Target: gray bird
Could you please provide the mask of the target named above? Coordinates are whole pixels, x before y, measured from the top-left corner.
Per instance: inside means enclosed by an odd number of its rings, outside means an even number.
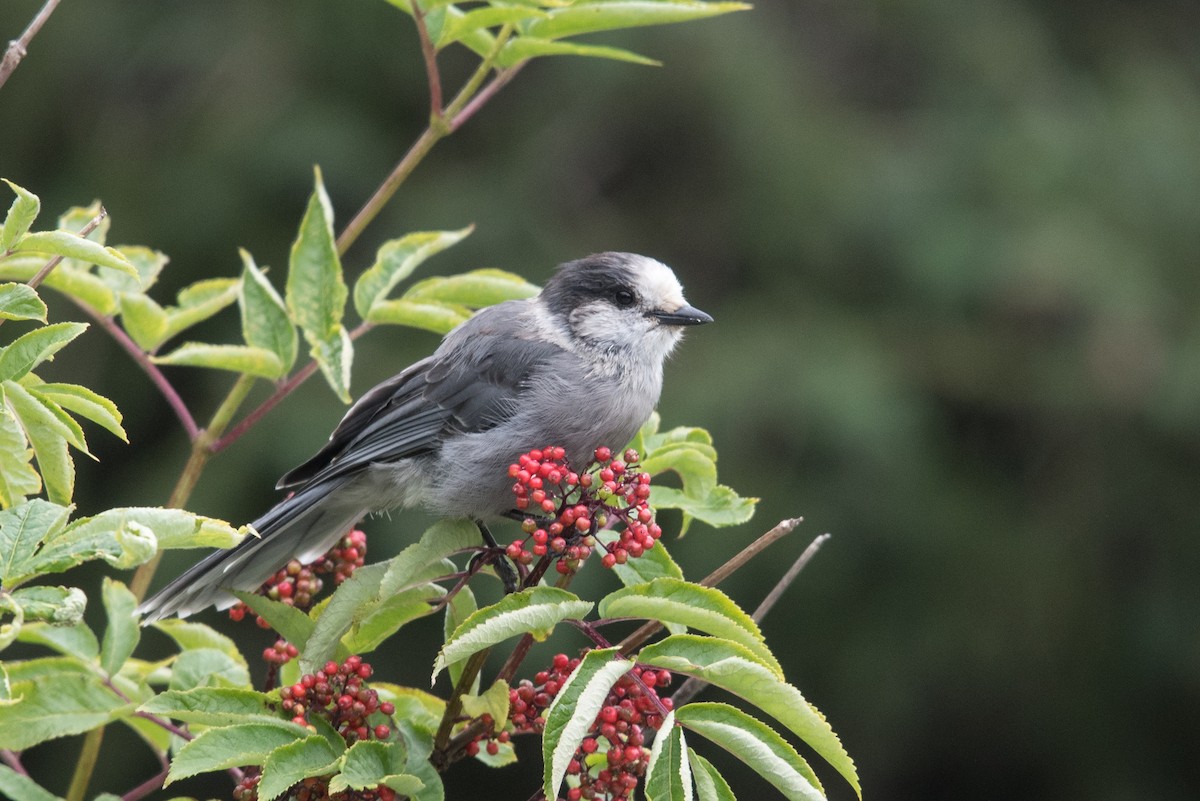
[[[293,493],[251,524],[260,537],[248,537],[235,548],[210,554],[141,605],[145,622],[235,602],[228,590],[255,590],[293,557],[308,562],[326,551],[366,514],[394,508],[420,507],[436,515],[472,518],[490,540],[484,521],[513,512],[514,500],[507,468],[522,453],[549,444],[563,446],[572,464],[586,464],[597,446],[622,447],[653,412],[661,392],[664,361],[682,337],[682,327],[712,322],[709,315],[689,305],[673,272],[657,260],[634,254],[609,252],[562,264],[537,296],[485,308],[447,335],[434,353],[368,391],[353,405],[319,453],[281,478],[276,487]]]

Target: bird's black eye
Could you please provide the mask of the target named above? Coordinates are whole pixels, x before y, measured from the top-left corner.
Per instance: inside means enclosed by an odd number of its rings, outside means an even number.
[[[633,292],[624,288],[619,288],[613,294],[613,299],[615,304],[620,308],[628,308],[634,305],[636,299]]]

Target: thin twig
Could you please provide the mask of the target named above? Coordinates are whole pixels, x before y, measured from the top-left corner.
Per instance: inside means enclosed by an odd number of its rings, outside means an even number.
[[[157,774],[128,792],[121,796],[122,801],[137,801],[162,787],[168,775],[169,768],[164,768]]]
[[[22,764],[18,753],[9,749],[0,749],[0,760],[15,772],[21,775],[28,776],[29,774]]]
[[[507,85],[528,62],[522,61],[508,68],[497,71],[493,79],[454,116],[449,125],[450,131],[455,132],[464,124],[506,85]]]
[[[430,97],[430,117],[432,121],[440,121],[443,116],[443,103],[441,79],[437,62],[437,53],[429,34],[424,11],[420,7],[419,0],[412,0],[411,5],[413,17],[417,27],[428,80]]]
[[[35,16],[18,39],[10,41],[8,46],[3,56],[0,60],[0,87],[2,87],[27,53],[29,45],[58,5],[61,0],[48,0]]]
[[[772,529],[765,533],[700,582],[701,586],[714,587],[718,585],[734,572],[775,542],[790,533],[802,522],[802,518],[784,519]],[[619,647],[622,654],[630,654],[664,627],[662,623],[655,621],[648,621],[621,641]]]

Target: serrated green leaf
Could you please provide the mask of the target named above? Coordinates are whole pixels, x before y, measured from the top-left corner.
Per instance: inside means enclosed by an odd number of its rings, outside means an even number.
[[[528,298],[538,294],[539,288],[517,274],[495,269],[486,268],[450,276],[441,276],[425,279],[414,284],[403,294],[402,299],[416,301],[433,301],[476,309],[498,304],[505,301]]]
[[[261,617],[280,635],[299,650],[303,651],[315,626],[315,621],[302,611],[293,606],[274,600],[253,592],[234,591],[234,595],[254,612]]]
[[[500,67],[510,67],[520,62],[535,58],[549,56],[575,56],[599,58],[649,66],[661,66],[661,62],[621,48],[597,45],[589,45],[532,36],[526,34],[512,39],[505,44],[496,60]]]
[[[342,274],[342,267],[337,252],[333,228],[333,210],[323,184],[320,168],[314,168],[314,190],[300,224],[298,235],[291,250],[286,288],[286,303],[293,320],[299,325],[310,345],[326,342],[339,333],[348,293]]]
[[[363,790],[385,785],[402,795],[412,795],[420,790],[424,784],[419,778],[405,772],[405,753],[403,748],[396,742],[360,741],[353,744],[345,753],[340,773],[330,781],[329,789],[330,795],[350,790]]]
[[[159,549],[168,549],[210,547],[228,548],[239,543],[245,534],[244,530],[235,529],[227,523],[178,509],[155,507],[117,507],[88,518],[81,518],[72,522],[65,533],[67,537],[88,541],[109,538],[114,539],[131,534],[144,537],[149,533]]]
[[[200,687],[188,690],[168,690],[151,698],[140,707],[140,711],[190,723],[195,723],[210,726],[224,726],[257,721],[261,718],[278,718],[279,714],[273,707],[267,695],[253,690],[233,688]]]
[[[590,650],[563,685],[546,711],[542,746],[544,767],[543,790],[546,798],[555,798],[566,774],[568,765],[594,722],[614,684],[633,667],[634,662],[618,657],[618,648]]]
[[[58,229],[72,233],[78,234],[96,218],[101,215],[102,207],[101,203],[97,200],[86,206],[75,206],[70,208],[58,217],[57,224]],[[111,224],[111,218],[105,214],[87,237],[92,241],[99,244],[104,244]]]
[[[525,26],[523,33],[532,36],[553,39],[603,31],[690,21],[751,8],[749,4],[737,2],[697,2],[693,0],[673,0],[666,2],[658,0],[584,0],[565,7],[551,10],[546,16]]]
[[[693,771],[693,776],[700,801],[737,801],[731,788],[724,778],[710,762],[689,747],[688,751]]]
[[[402,281],[412,274],[418,266],[430,257],[458,243],[473,231],[473,225],[456,231],[417,232],[386,242],[378,249],[374,263],[356,282],[354,290],[355,308],[361,318],[368,319],[372,309],[379,303]]]
[[[0,748],[20,751],[48,740],[84,732],[102,725],[131,710],[132,706],[105,687],[99,677],[76,674],[59,674],[48,680],[13,683],[11,689],[15,702],[5,704],[4,714],[0,716]]]
[[[647,801],[692,801],[692,773],[688,756],[688,751],[682,729],[675,725],[674,712],[669,712],[655,737],[648,764],[644,791]]]
[[[160,365],[187,366],[226,370],[274,380],[282,376],[285,371],[284,364],[275,352],[261,347],[188,342],[166,355],[151,358],[153,362]]]
[[[45,323],[47,311],[45,304],[34,289],[24,284],[8,283],[0,286],[0,319],[7,320],[35,320]]]
[[[308,730],[294,723],[279,721],[274,723],[256,722],[205,730],[180,748],[172,762],[165,784],[202,773],[249,765],[261,765],[273,750],[311,736]]]
[[[44,361],[52,360],[55,354],[88,328],[87,324],[79,323],[57,323],[37,328],[21,336],[0,351],[0,381],[19,379]]]
[[[479,545],[479,529],[467,519],[442,519],[426,530],[418,542],[406,547],[402,552],[386,563],[387,571],[379,587],[379,597],[387,597],[427,582],[427,567],[438,564],[446,557]]]
[[[86,561],[99,558],[120,569],[135,567],[153,556],[158,542],[150,529],[130,519],[122,526],[111,525],[107,522],[96,523],[98,519],[103,520],[106,514],[95,518],[85,518],[64,526],[60,525],[42,534],[43,543],[36,555],[25,564],[26,576],[62,571]]]
[[[809,745],[843,776],[860,796],[861,790],[854,764],[823,715],[804,699],[799,690],[784,681],[771,666],[740,644],[718,638],[689,635],[674,635],[644,648],[639,654],[639,661],[698,678],[735,694],[770,714]]]
[[[347,404],[352,400],[349,391],[353,353],[353,343],[347,331],[339,325],[328,340],[311,343],[310,355],[314,358],[327,382],[341,400]]]
[[[124,584],[105,576],[102,587],[102,600],[107,616],[108,623],[101,644],[100,663],[103,670],[110,676],[118,673],[125,661],[129,658],[140,639],[140,629],[135,611],[138,601]]]
[[[123,326],[125,330],[138,346],[147,352],[153,352],[168,338],[170,318],[166,310],[147,295],[132,293],[122,293],[119,297],[120,312]]]
[[[716,451],[710,446],[697,443],[671,443],[655,450],[648,456],[641,460],[640,469],[654,476],[667,471],[675,472],[680,476],[685,493],[693,498],[704,498],[713,490],[717,483]]]
[[[277,748],[266,757],[257,791],[260,801],[270,801],[280,795],[291,786],[311,776],[318,776],[332,772],[343,754],[321,735],[313,735]]]
[[[24,609],[8,592],[0,592],[0,650],[4,650],[17,639],[24,625]],[[12,620],[7,622],[3,620],[6,614],[12,615]]]
[[[515,5],[511,6],[485,6],[471,10],[459,16],[448,16],[435,43],[439,50],[474,32],[505,24],[514,24],[547,16],[546,12],[533,5]]]
[[[589,613],[593,605],[562,589],[540,586],[507,595],[497,603],[482,608],[467,618],[444,644],[435,661],[431,683],[447,665],[516,635],[530,633],[537,639],[544,639],[559,622],[568,619],[581,619]]]
[[[298,351],[298,337],[283,300],[262,270],[258,268],[249,252],[243,249],[239,251],[243,264],[240,299],[243,337],[247,345],[271,351],[277,356],[282,366],[281,376],[290,371],[296,360]]]
[[[754,654],[756,658],[782,679],[783,670],[767,646],[764,638],[756,622],[720,590],[671,578],[661,578],[648,583],[619,590],[605,597],[599,604],[598,613],[602,618],[632,617],[678,624],[738,643]]]
[[[344,654],[339,652],[341,638],[349,631],[363,607],[374,602],[378,595],[380,584],[387,570],[386,562],[360,568],[347,580],[340,585],[321,610],[314,626],[300,655],[301,669],[305,672],[312,672],[327,660]]]
[[[23,236],[27,233],[40,211],[40,198],[31,192],[6,179],[2,179],[17,196],[11,205],[0,230],[0,257],[6,252]]]
[[[503,729],[508,717],[510,701],[509,686],[505,681],[497,679],[486,692],[480,695],[473,695],[469,694],[462,696],[462,706],[463,712],[467,717],[476,718],[486,714],[490,715],[494,721],[493,732],[497,733]]]
[[[79,270],[65,269],[61,266],[47,276],[43,284],[79,301],[101,315],[111,315],[117,311],[116,294],[100,279],[92,273]],[[0,280],[7,280],[27,282],[36,275],[45,264],[46,260],[35,255],[24,255],[0,259]]]
[[[6,395],[27,394],[31,402],[40,406],[47,414],[46,421],[58,435],[62,437],[70,446],[90,456],[81,426],[51,398],[42,396],[37,391],[39,381],[36,376],[28,375],[20,382],[7,381],[1,385]]]
[[[40,491],[42,485],[40,475],[32,468],[33,451],[27,447],[26,438],[18,422],[6,405],[0,404],[0,507],[7,509],[23,504],[27,497]]]
[[[181,650],[210,649],[221,651],[231,658],[245,664],[244,658],[234,641],[227,636],[204,624],[175,618],[155,621],[152,625],[175,641]]]
[[[660,541],[651,549],[643,553],[641,557],[628,561],[624,564],[615,564],[613,570],[625,586],[633,586],[664,577],[679,579],[683,579],[683,572]],[[612,531],[602,541],[608,543],[617,539],[619,535]]]
[[[250,684],[249,673],[244,659],[239,652],[235,657],[225,651],[214,648],[196,648],[183,651],[173,664],[169,688],[175,690],[188,690],[200,687],[222,687],[247,688]]]
[[[0,765],[0,796],[18,801],[62,801],[61,798],[44,789],[28,776],[18,773],[6,765]]]
[[[431,602],[440,599],[446,591],[438,585],[427,584],[379,600],[357,614],[350,630],[343,636],[341,641],[344,648],[351,653],[360,654],[372,652],[404,625],[415,620],[432,614],[435,608]],[[436,572],[443,574],[454,572],[454,565],[447,563],[446,567]]]
[[[0,512],[0,583],[10,590],[38,572],[37,562],[40,555],[38,551],[45,539],[63,528],[70,513],[70,508],[39,499],[34,499],[23,504]]]
[[[241,280],[232,278],[216,278],[198,281],[181,290],[177,296],[177,305],[164,310],[167,316],[166,327],[163,337],[163,341],[170,339],[190,327],[210,318],[237,301]]]
[[[42,585],[17,589],[11,593],[11,598],[22,608],[25,621],[44,621],[56,626],[73,626],[81,622],[86,607],[87,599],[82,590],[72,587]]]
[[[56,503],[69,503],[73,494],[74,480],[74,465],[68,451],[68,444],[63,432],[63,422],[45,405],[31,395],[20,385],[12,381],[3,383],[4,400],[8,408],[17,419],[27,439],[32,446],[48,499]]]
[[[652,491],[652,506],[656,509],[679,509],[687,515],[715,527],[722,527],[736,525],[747,522],[753,515],[758,498],[741,497],[730,486],[718,485],[704,498],[695,498],[673,487],[655,486]]]
[[[134,268],[137,274],[132,276],[123,271],[113,270],[107,267],[98,267],[97,274],[105,283],[120,293],[143,293],[155,284],[159,275],[170,259],[164,254],[144,246],[120,246],[116,248]]]
[[[55,383],[40,384],[31,391],[37,396],[50,399],[66,410],[73,412],[99,425],[127,442],[127,436],[121,424],[123,418],[113,401],[85,387],[73,384]]]
[[[24,625],[19,636],[20,641],[44,646],[79,660],[88,661],[96,659],[99,653],[99,643],[93,632],[83,623],[67,626],[54,625],[49,623],[34,622]]]
[[[675,710],[678,723],[719,745],[741,760],[774,786],[790,801],[824,801],[825,796],[819,781],[803,758],[778,734],[764,723],[734,707],[718,703],[692,703]]]
[[[30,233],[21,238],[12,249],[19,253],[34,253],[49,257],[60,256],[73,259],[83,263],[102,266],[126,273],[136,278],[137,270],[120,252],[112,248],[108,248],[90,239],[86,239],[67,231],[57,230]]]
[[[24,682],[43,682],[62,675],[94,676],[94,667],[89,661],[70,656],[57,656],[23,660],[16,660],[6,663],[6,676],[12,685]],[[48,624],[42,624],[43,628]]]
[[[365,320],[374,324],[401,325],[444,335],[471,317],[472,311],[465,306],[434,302],[424,302],[400,299],[379,301],[372,307]]]

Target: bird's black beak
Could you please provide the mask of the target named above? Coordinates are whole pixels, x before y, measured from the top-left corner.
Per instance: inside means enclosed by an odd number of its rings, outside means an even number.
[[[708,314],[689,305],[685,304],[672,312],[662,311],[654,311],[649,314],[656,318],[664,325],[681,326],[688,326],[704,324],[713,322],[713,318]]]

